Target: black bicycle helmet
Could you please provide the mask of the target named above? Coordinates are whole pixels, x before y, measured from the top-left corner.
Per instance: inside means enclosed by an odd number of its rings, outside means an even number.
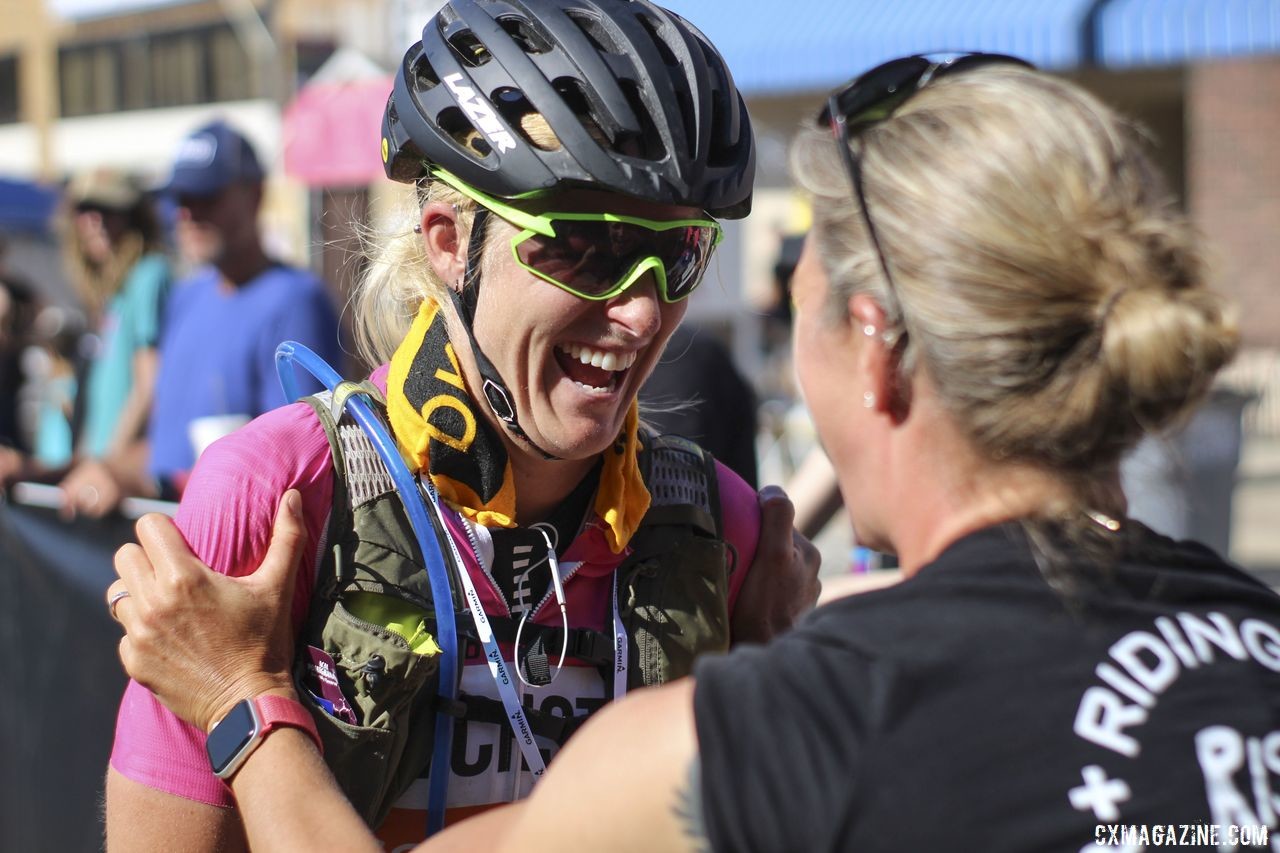
[[[388,177],[408,183],[421,179],[430,163],[493,196],[514,198],[557,187],[576,186],[604,190],[654,202],[698,207],[719,218],[742,218],[750,211],[754,173],[754,142],[745,105],[721,56],[705,37],[682,17],[644,0],[451,0],[432,18],[402,61],[383,117],[383,158]],[[560,145],[539,145],[522,129],[521,118],[533,112],[544,116]]]

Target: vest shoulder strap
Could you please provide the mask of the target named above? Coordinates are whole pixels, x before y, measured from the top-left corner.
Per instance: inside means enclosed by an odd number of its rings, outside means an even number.
[[[301,399],[313,408],[322,427],[329,445],[333,471],[332,483],[333,493],[325,537],[330,552],[317,568],[316,585],[312,595],[318,595],[323,601],[332,598],[338,579],[338,569],[333,558],[336,549],[342,548],[349,535],[353,523],[346,482],[345,459],[331,405],[332,392],[324,391]]]
[[[351,416],[342,407],[345,399],[355,392],[372,392],[376,401],[375,412],[381,416],[385,398],[371,382],[358,383],[345,382],[338,386],[337,393],[322,391],[305,399],[317,413],[330,445],[337,481],[335,485],[335,505],[339,498],[352,510],[395,489],[394,483],[372,442]]]
[[[367,381],[360,384],[345,382],[338,386],[338,395],[326,390],[303,398],[315,411],[329,444],[333,470],[333,495],[326,535],[330,548],[353,552],[359,539],[359,532],[355,530],[355,513],[358,508],[395,490],[394,482],[370,440],[356,422],[342,407],[343,400],[353,392],[367,390],[374,393],[376,404],[373,409],[381,416],[383,397],[376,387]],[[332,597],[344,567],[334,551],[330,558],[323,561],[318,575],[316,592],[326,599]]]
[[[651,506],[641,526],[674,525],[688,525],[709,537],[722,538],[722,519],[719,495],[719,483],[714,457],[694,442],[679,436],[648,434],[642,444],[640,467],[651,497]]]

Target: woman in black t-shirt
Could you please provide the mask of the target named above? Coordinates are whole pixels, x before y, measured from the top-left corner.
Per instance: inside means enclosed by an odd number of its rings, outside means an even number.
[[[608,708],[576,735],[529,800],[447,831],[427,846],[533,850],[1134,850],[1153,845],[1269,843],[1280,799],[1280,599],[1206,549],[1165,539],[1127,519],[1117,469],[1122,451],[1190,410],[1234,352],[1238,336],[1228,307],[1206,288],[1189,232],[1129,126],[1086,92],[1005,56],[903,58],[876,68],[839,90],[794,152],[795,177],[813,196],[814,227],[794,279],[797,370],[861,543],[898,554],[906,580],[895,587],[832,603],[772,644],[701,663],[693,679],[638,693]],[[280,814],[312,816],[276,831],[295,844],[340,815],[304,736],[268,739],[236,778],[258,821]],[[168,573],[177,562],[153,546],[150,557]],[[278,585],[289,573],[264,569],[254,576]],[[162,660],[134,661],[161,679]],[[160,686],[181,695],[183,679],[166,677]],[[281,542],[297,527],[285,513],[279,528]]]

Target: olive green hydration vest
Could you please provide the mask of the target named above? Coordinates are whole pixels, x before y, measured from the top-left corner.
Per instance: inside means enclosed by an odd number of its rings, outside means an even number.
[[[318,414],[329,441],[334,468],[334,494],[325,544],[294,666],[294,679],[322,734],[326,761],[345,793],[372,828],[379,826],[394,802],[429,765],[436,715],[443,705],[438,696],[438,649],[432,641],[410,643],[405,630],[374,623],[352,612],[372,601],[415,613],[431,637],[435,632],[435,608],[419,544],[383,462],[349,414],[335,421],[329,392],[306,398]],[[640,468],[652,499],[650,508],[629,544],[631,552],[617,569],[619,609],[629,638],[628,688],[660,684],[690,673],[696,655],[729,649],[728,589],[735,553],[723,537],[715,460],[687,439],[642,433]],[[569,656],[596,665],[612,688],[613,637],[604,630],[553,628],[526,622],[524,636],[555,650],[565,643]],[[337,682],[357,718],[354,725],[331,715],[310,698],[307,646],[320,648],[332,658]],[[466,720],[507,723],[499,701],[465,694],[442,710]],[[534,733],[563,743],[584,720],[527,711]],[[455,579],[452,583],[460,650],[475,630]],[[498,641],[511,642],[516,626],[511,619],[489,616]],[[444,555],[452,553],[433,515],[429,513]]]

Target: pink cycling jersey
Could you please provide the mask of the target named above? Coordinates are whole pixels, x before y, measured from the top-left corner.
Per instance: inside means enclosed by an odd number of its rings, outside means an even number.
[[[300,628],[309,603],[332,500],[332,469],[328,442],[313,409],[303,402],[269,412],[235,433],[215,443],[200,458],[175,520],[196,555],[215,570],[235,577],[253,572],[265,556],[280,495],[292,487],[301,493],[304,519],[312,547],[299,570],[293,609],[294,629]],[[204,734],[173,717],[147,690],[131,680],[122,699],[110,766],[134,782],[191,800],[223,807],[234,805],[228,789],[212,774],[204,750]],[[511,800],[526,793],[531,780],[520,778],[520,769],[500,762],[496,724],[472,724],[463,728],[448,799],[451,810]],[[560,560],[563,568],[575,566],[564,585],[569,622],[574,626],[600,628],[610,600],[613,571],[624,557],[609,551],[596,519],[588,523]],[[756,549],[760,510],[755,492],[736,475],[717,463],[725,537],[738,553],[737,570],[732,574],[729,601],[731,611]],[[566,660],[565,674],[532,700],[559,713],[582,714],[603,702],[603,682],[595,668]],[[487,613],[505,614],[507,603],[475,561],[458,524],[449,525]],[[491,678],[483,660],[463,662],[463,690],[482,694]],[[545,607],[533,618],[542,624],[559,625],[557,608]],[[386,366],[372,375],[379,386],[385,385]],[[510,660],[511,647],[502,650]]]

